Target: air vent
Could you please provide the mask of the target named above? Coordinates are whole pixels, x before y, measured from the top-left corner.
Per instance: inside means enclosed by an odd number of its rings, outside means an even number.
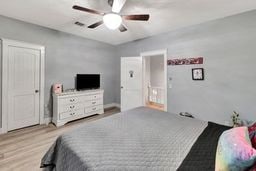
[[[82,23],[77,21],[77,22],[74,23],[74,24],[79,26],[82,27],[86,24],[84,24]]]

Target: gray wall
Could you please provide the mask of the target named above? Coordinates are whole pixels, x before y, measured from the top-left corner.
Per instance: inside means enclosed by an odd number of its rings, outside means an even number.
[[[156,87],[160,87],[164,88],[164,64],[165,64],[163,55],[161,56],[151,56],[150,59],[150,80],[151,86]]]
[[[172,89],[168,89],[168,112],[178,113],[182,111],[190,112],[200,119],[208,120],[223,123],[230,120],[230,115],[234,109],[241,114],[243,118],[250,120],[256,120],[256,93],[255,89],[256,81],[256,21],[256,10],[253,11],[209,22],[160,35],[154,36],[146,39],[124,44],[118,46],[120,56],[133,56],[138,55],[142,52],[166,48],[168,48],[168,58],[190,57],[203,56],[205,60],[204,65],[192,66],[168,66],[168,77],[172,77]],[[192,81],[191,74],[191,69],[195,67],[203,67],[205,70],[205,81]]]
[[[244,119],[255,120],[256,108],[256,93],[255,89],[256,81],[256,49],[255,45],[256,37],[256,11],[251,11],[246,13],[213,21],[144,39],[120,45],[115,47],[110,45],[86,39],[38,26],[0,16],[0,37],[24,41],[39,44],[46,46],[46,53],[45,112],[47,117],[51,112],[50,87],[53,83],[60,82],[64,84],[64,88],[74,88],[74,75],[77,73],[102,73],[102,86],[105,90],[105,104],[116,102],[120,102],[120,56],[134,56],[146,51],[168,48],[168,58],[185,57],[204,56],[205,62],[203,65],[195,66],[168,66],[168,77],[172,78],[172,89],[168,89],[168,112],[178,113],[182,111],[190,112],[200,119],[209,120],[222,123],[226,120],[230,120],[230,115],[233,110],[239,111]],[[205,68],[206,81],[192,81],[191,76],[191,69],[195,67],[201,67]]]
[[[50,90],[53,83],[64,83],[64,89],[69,88],[74,88],[75,83],[74,78],[77,73],[98,73],[102,75],[101,86],[105,91],[104,102],[106,105],[117,101],[116,97],[117,97],[116,91],[119,81],[118,67],[119,63],[117,54],[115,52],[115,46],[110,45],[87,39],[82,38],[50,29],[16,20],[0,16],[0,38],[5,38],[23,41],[43,45],[46,47],[45,79],[45,113],[46,117],[51,115],[51,95]]]

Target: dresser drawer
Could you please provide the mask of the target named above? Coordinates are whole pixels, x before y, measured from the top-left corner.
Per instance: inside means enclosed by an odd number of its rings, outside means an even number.
[[[71,104],[75,103],[79,103],[87,101],[95,100],[99,99],[103,99],[103,94],[94,94],[90,95],[87,95],[75,97],[61,98],[59,101],[60,105]]]
[[[64,105],[77,103],[82,102],[82,98],[78,97],[70,97],[68,98],[61,98],[59,101],[59,105]]]
[[[82,115],[84,114],[84,110],[83,109],[79,109],[81,110],[67,112],[59,114],[60,121],[62,119],[64,119],[71,118],[75,116]]]
[[[103,97],[103,95],[101,94],[94,94],[92,95],[82,96],[81,99],[82,97],[82,101],[89,101],[93,100],[102,99]]]
[[[84,107],[91,107],[99,105],[102,105],[103,103],[103,99],[97,99],[95,100],[87,101],[84,103]]]
[[[96,106],[85,108],[85,113],[89,113],[95,111],[102,110],[103,108],[103,106],[101,105],[97,105],[99,106]]]
[[[59,113],[62,113],[70,111],[75,111],[81,109],[83,109],[85,107],[84,104],[80,103],[72,103],[68,104],[60,105],[59,109]]]

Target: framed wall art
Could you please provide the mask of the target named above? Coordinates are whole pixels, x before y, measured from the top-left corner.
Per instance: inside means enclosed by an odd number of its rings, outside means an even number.
[[[202,68],[193,68],[192,71],[192,80],[204,80],[204,69]]]
[[[203,64],[204,58],[202,57],[196,57],[194,58],[187,58],[173,59],[169,59],[167,63],[169,64],[167,65],[190,65]]]

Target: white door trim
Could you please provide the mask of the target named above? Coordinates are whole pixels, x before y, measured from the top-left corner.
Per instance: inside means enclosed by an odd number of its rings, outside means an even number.
[[[28,48],[38,50],[40,50],[40,92],[39,97],[40,95],[39,104],[40,104],[39,109],[40,119],[39,124],[44,124],[44,94],[45,66],[45,47],[40,45],[31,44],[29,43],[12,40],[6,39],[0,39],[2,42],[2,98],[1,96],[2,104],[2,129],[0,133],[7,133],[8,131],[8,120],[7,116],[8,110],[8,104],[6,100],[4,98],[8,96],[7,92],[8,88],[8,72],[7,68],[8,64],[8,46],[12,45],[13,46]]]
[[[143,61],[143,77],[144,83],[146,82],[145,79],[145,57],[160,55],[163,55],[164,57],[164,79],[165,77],[164,82],[164,88],[165,92],[164,103],[164,110],[167,111],[167,103],[168,105],[167,100],[168,100],[167,96],[168,92],[166,91],[168,91],[167,86],[167,78],[168,80],[167,73],[167,58],[168,50],[166,49],[162,49],[160,50],[151,51],[143,52],[139,55],[142,57]],[[144,97],[143,100],[143,104],[146,105],[146,102]],[[145,96],[145,92],[143,90],[143,97]],[[145,84],[144,87],[146,86]]]

